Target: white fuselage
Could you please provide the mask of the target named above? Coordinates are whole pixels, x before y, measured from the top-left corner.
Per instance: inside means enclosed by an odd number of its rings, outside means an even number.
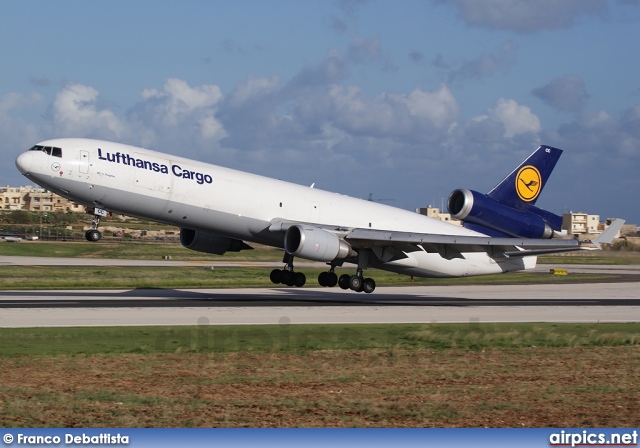
[[[16,163],[21,172],[41,186],[77,202],[122,214],[168,223],[179,227],[216,233],[228,237],[283,248],[283,233],[269,230],[270,226],[278,220],[333,226],[450,235],[480,235],[473,231],[412,212],[364,200],[144,149],[110,142],[85,139],[56,139],[38,143],[43,146],[62,148],[61,157],[39,151],[27,151],[17,158]],[[381,248],[370,262],[371,266],[410,275],[430,277],[483,275],[535,267],[535,257],[493,259],[486,251],[464,253],[450,257],[443,253],[420,250],[407,250],[405,258],[386,262]]]

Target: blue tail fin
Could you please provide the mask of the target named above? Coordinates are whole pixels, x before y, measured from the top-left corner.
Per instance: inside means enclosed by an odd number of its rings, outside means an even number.
[[[534,205],[551,174],[563,150],[547,146],[541,146],[535,151],[513,171],[487,194],[488,197],[505,205],[522,210]]]

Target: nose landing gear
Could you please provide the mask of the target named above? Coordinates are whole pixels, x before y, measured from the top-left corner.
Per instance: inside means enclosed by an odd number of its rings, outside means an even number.
[[[92,229],[88,230],[85,234],[85,238],[89,241],[91,242],[95,242],[99,241],[102,237],[102,233],[96,228],[97,229]]]
[[[98,229],[100,222],[101,218],[105,217],[109,214],[106,210],[95,208],[93,211],[94,218],[92,221],[93,229],[87,230],[85,237],[88,241],[92,242],[96,242],[100,240],[103,235]]]

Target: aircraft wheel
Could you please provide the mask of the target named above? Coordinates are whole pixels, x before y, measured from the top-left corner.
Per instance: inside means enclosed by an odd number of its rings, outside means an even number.
[[[289,286],[293,286],[293,273],[290,271],[286,270],[282,270],[281,273],[281,283]]]
[[[306,277],[304,273],[298,272],[293,275],[293,284],[297,287],[303,287],[306,282]]]
[[[338,275],[333,272],[321,272],[318,277],[318,282],[320,286],[325,287],[333,287],[337,285],[338,283]]]
[[[366,278],[363,283],[362,290],[366,293],[368,294],[373,292],[374,291],[376,286],[375,281],[371,278]]]
[[[293,275],[292,275],[287,282],[283,282],[285,285],[291,287],[295,285],[295,280]]]
[[[329,272],[327,276],[327,286],[330,287],[335,287],[338,282],[338,275],[333,272]]]
[[[85,234],[85,238],[89,241],[92,242],[96,242],[100,240],[102,238],[102,234],[96,229],[90,229],[92,230],[88,230]]]
[[[270,279],[274,284],[278,284],[282,283],[282,271],[279,269],[275,269],[271,271],[270,275]]]
[[[318,277],[318,282],[320,286],[324,287],[329,286],[328,283],[328,277],[329,273],[327,272],[321,272]]]
[[[361,292],[362,290],[363,282],[363,278],[355,275],[350,277],[349,281],[349,285],[350,289],[357,292]]]
[[[344,274],[340,276],[338,280],[338,284],[341,289],[346,290],[350,288],[349,284],[350,280],[350,276],[348,274]]]

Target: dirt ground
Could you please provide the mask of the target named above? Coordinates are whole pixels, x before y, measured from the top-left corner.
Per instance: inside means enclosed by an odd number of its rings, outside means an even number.
[[[54,426],[75,427],[493,427],[640,427],[640,347],[622,347],[497,349],[486,351],[451,350],[435,351],[420,350],[314,351],[291,354],[174,354],[94,356],[20,356],[0,359],[0,425],[24,427]]]

